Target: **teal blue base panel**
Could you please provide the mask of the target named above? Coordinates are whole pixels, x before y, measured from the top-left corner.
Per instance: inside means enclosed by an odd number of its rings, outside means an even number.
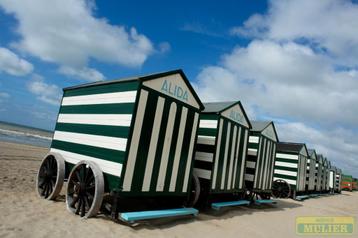
[[[149,211],[143,211],[133,212],[121,213],[121,219],[127,222],[133,223],[134,222],[142,220],[156,219],[159,218],[174,217],[179,216],[192,215],[197,216],[198,214],[198,210],[193,208],[180,208],[176,209],[157,210]]]
[[[222,202],[213,203],[212,202],[211,207],[216,210],[219,210],[224,207],[236,206],[245,205],[249,205],[250,203],[250,201],[244,200],[240,200],[236,201]]]
[[[260,200],[255,200],[255,203],[258,204],[275,204],[278,202],[276,200],[268,199],[258,199]]]

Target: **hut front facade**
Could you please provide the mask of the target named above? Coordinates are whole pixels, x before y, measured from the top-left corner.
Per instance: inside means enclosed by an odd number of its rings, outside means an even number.
[[[279,179],[284,180],[290,185],[293,197],[295,197],[296,193],[305,192],[306,188],[307,161],[308,156],[308,152],[305,144],[301,143],[279,142],[277,145],[275,164],[274,171],[274,181]]]
[[[335,191],[336,192],[340,193],[341,191],[341,180],[342,170],[338,168],[336,170]]]
[[[200,115],[200,119],[195,156],[194,170],[194,174],[198,176],[200,180],[201,191],[206,194],[225,193],[233,193],[243,191],[244,187],[244,175],[248,141],[251,125],[240,102],[204,103],[205,109]]]
[[[332,193],[334,193],[335,189],[336,179],[337,168],[334,166],[330,166],[329,179],[329,191]]]
[[[278,138],[273,122],[257,121],[251,121],[252,128],[250,132],[247,161],[246,164],[246,169],[245,180],[246,188],[252,191],[260,193],[270,193],[272,188],[273,176],[274,165],[276,150],[276,145],[278,141]]]
[[[321,154],[317,154],[316,167],[316,174],[315,191],[319,191],[318,192],[322,191],[322,187],[323,171],[323,155]]]
[[[61,154],[66,162],[66,171],[70,171],[71,166],[83,160],[94,161],[104,173],[106,191],[118,190],[122,195],[135,196],[158,196],[175,195],[186,196],[190,185],[191,171],[200,111],[203,109],[203,105],[181,70],[177,70],[164,73],[123,80],[106,81],[78,86],[65,89],[50,151]]]
[[[306,178],[306,190],[309,191],[314,191],[315,189],[316,171],[316,167],[317,155],[315,150],[313,149],[308,149],[307,167]]]

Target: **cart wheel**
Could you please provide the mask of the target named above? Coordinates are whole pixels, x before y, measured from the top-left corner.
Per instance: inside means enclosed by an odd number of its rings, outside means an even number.
[[[38,195],[42,198],[50,200],[55,200],[59,194],[62,188],[64,180],[65,174],[65,162],[63,158],[60,154],[56,153],[48,153],[42,161],[37,175],[36,182],[36,190]]]
[[[191,185],[188,198],[186,203],[186,207],[191,207],[195,206],[199,198],[201,189],[200,182],[199,178],[194,174],[193,173],[191,181]]]
[[[291,188],[289,184],[284,180],[280,179],[276,180],[275,180],[272,185],[272,193],[273,197],[278,198],[288,198],[291,194]]]
[[[68,180],[66,197],[66,201],[67,209],[71,212],[86,218],[96,216],[102,204],[104,192],[104,181],[103,174],[101,170],[97,165],[97,164],[91,161],[81,161],[75,165],[70,174]]]

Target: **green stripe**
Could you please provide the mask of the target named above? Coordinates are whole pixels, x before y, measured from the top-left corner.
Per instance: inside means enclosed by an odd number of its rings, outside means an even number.
[[[199,128],[198,131],[198,135],[211,136],[216,136],[217,134],[217,129],[213,128]]]
[[[130,82],[119,82],[111,84],[101,85],[96,85],[82,88],[72,89],[65,90],[64,95],[64,97],[74,96],[87,95],[99,94],[104,93],[121,92],[137,90],[138,89],[139,81],[134,81]]]
[[[199,118],[201,119],[199,120],[219,120],[219,116],[218,114],[210,113],[211,114],[202,113]]]
[[[284,162],[294,164],[298,164],[298,160],[286,159],[282,158],[278,158],[276,157],[275,161],[282,162]]]
[[[259,143],[250,143],[249,141],[248,146],[248,148],[253,149],[258,149],[259,145]]]
[[[67,142],[55,140],[53,140],[52,143],[51,148],[54,148],[66,151],[83,155],[97,158],[110,161],[119,163],[123,164],[125,152],[108,149],[97,147]]]
[[[117,104],[107,104],[85,105],[77,105],[65,106],[61,106],[60,111],[59,113],[64,114],[132,114],[133,112],[134,107],[134,103],[119,103]]]
[[[285,175],[274,173],[274,177],[286,179],[296,180],[297,178],[294,176]]]
[[[275,166],[274,168],[276,169],[289,171],[296,172],[297,172],[298,169],[297,168],[293,168],[281,166]]]
[[[97,135],[115,137],[123,138],[127,138],[129,133],[129,127],[116,126],[98,125],[75,124],[66,123],[58,123],[57,122],[55,131],[62,131],[78,133]]]

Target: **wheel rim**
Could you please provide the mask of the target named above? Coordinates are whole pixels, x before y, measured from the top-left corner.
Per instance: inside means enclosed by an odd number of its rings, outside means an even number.
[[[95,182],[95,178],[94,174],[92,170],[87,164],[82,164],[74,168],[75,169],[71,173],[70,177],[68,181],[68,191],[67,193],[68,197],[67,199],[69,208],[77,215],[84,217],[88,213],[92,206],[94,200],[96,187]]]
[[[58,169],[57,162],[54,156],[51,155],[47,157],[46,158],[41,165],[40,168],[38,175],[38,183],[37,181],[39,195],[43,198],[49,198],[52,193],[54,192],[58,176]]]
[[[285,181],[280,179],[275,181],[274,182],[272,186],[272,195],[276,198],[287,198],[289,197],[291,192],[290,187],[290,185]]]

